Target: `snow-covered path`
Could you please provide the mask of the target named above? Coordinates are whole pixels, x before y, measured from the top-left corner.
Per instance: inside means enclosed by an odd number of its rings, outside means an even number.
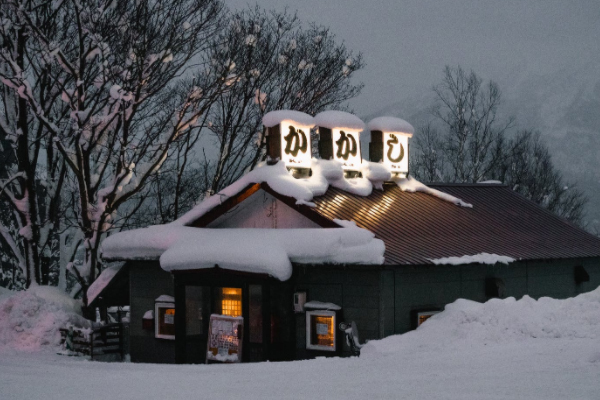
[[[59,356],[51,353],[0,353],[0,400],[60,399],[64,400],[97,399],[303,399],[479,399],[585,399],[596,400],[600,398],[600,341],[588,339],[531,339],[516,344],[478,343],[450,346],[444,349],[422,345],[402,354],[346,359],[320,359],[308,361],[235,365],[163,365],[91,362],[76,358]]]
[[[548,298],[494,299],[481,303],[460,299],[446,306],[445,311],[432,317],[415,331],[372,342],[363,347],[361,358],[324,358],[304,361],[231,365],[168,365],[90,362],[82,358],[59,356],[53,350],[58,338],[57,328],[77,316],[72,300],[66,301],[53,290],[36,288],[0,299],[0,400],[90,400],[125,399],[130,400],[223,399],[421,399],[492,400],[600,400],[600,288],[573,298],[559,300]]]

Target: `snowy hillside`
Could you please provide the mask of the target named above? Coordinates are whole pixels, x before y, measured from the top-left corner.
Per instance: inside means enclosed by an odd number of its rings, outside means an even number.
[[[470,400],[495,399],[538,399],[542,400],[597,399],[600,391],[600,288],[593,292],[564,300],[543,298],[536,301],[531,298],[492,300],[484,304],[459,299],[413,332],[367,343],[360,358],[322,358],[306,361],[228,365],[165,365],[89,362],[80,358],[58,356],[52,351],[32,353],[19,352],[5,348],[0,353],[0,399],[46,399],[49,387],[64,400],[87,399],[190,399],[194,398],[225,399],[416,399],[420,398]]]

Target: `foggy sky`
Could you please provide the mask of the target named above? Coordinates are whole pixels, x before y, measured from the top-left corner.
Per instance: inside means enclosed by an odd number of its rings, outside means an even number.
[[[351,49],[363,53],[367,66],[356,77],[365,83],[365,90],[351,104],[358,115],[367,115],[398,101],[413,96],[420,97],[441,79],[443,67],[447,64],[475,70],[480,76],[497,81],[502,89],[509,91],[518,79],[533,74],[545,75],[600,60],[600,0],[528,0],[407,0],[401,1],[379,0],[262,0],[257,3],[264,8],[282,10],[287,6],[290,11],[298,10],[298,15],[303,22],[314,22],[331,27],[333,33]],[[225,0],[229,8],[239,8],[253,3],[243,0]]]
[[[432,99],[431,87],[441,81],[444,65],[473,70],[483,79],[497,82],[503,94],[500,112],[503,117],[516,116],[516,129],[532,129],[540,131],[553,156],[553,161],[570,185],[575,182],[590,200],[587,209],[588,230],[600,232],[600,102],[600,0],[298,0],[261,0],[258,5],[268,9],[298,11],[299,19],[307,24],[313,22],[330,27],[339,40],[343,40],[349,49],[363,53],[366,67],[355,76],[366,85],[362,93],[350,102],[351,109],[360,117],[366,120],[376,116],[389,115],[405,118],[417,127],[432,117],[425,112]],[[246,0],[224,0],[233,9],[255,4]]]

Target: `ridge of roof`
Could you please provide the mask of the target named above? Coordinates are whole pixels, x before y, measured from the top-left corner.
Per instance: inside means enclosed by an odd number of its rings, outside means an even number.
[[[504,183],[497,183],[493,182],[487,183],[488,182],[468,183],[457,183],[437,182],[433,182],[424,184],[428,186],[443,187],[504,187],[508,188],[509,186]]]

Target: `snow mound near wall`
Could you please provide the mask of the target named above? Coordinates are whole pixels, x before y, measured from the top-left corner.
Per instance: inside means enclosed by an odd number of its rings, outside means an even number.
[[[72,325],[82,327],[90,327],[90,322],[81,316],[81,309],[80,302],[69,297],[64,293],[54,287],[36,286],[24,291],[5,293],[0,296],[0,350],[10,349],[28,351],[36,351],[46,347],[58,346],[60,342],[60,334],[59,329]]]
[[[451,347],[458,348],[476,345],[487,345],[511,343],[542,339],[587,339],[600,340],[600,287],[595,290],[575,297],[562,300],[545,297],[536,300],[528,296],[518,300],[512,297],[505,299],[493,299],[483,303],[460,299],[446,306],[444,311],[431,317],[415,331],[370,342],[362,348],[361,356],[369,357],[386,354],[412,352],[425,347],[429,349]]]

